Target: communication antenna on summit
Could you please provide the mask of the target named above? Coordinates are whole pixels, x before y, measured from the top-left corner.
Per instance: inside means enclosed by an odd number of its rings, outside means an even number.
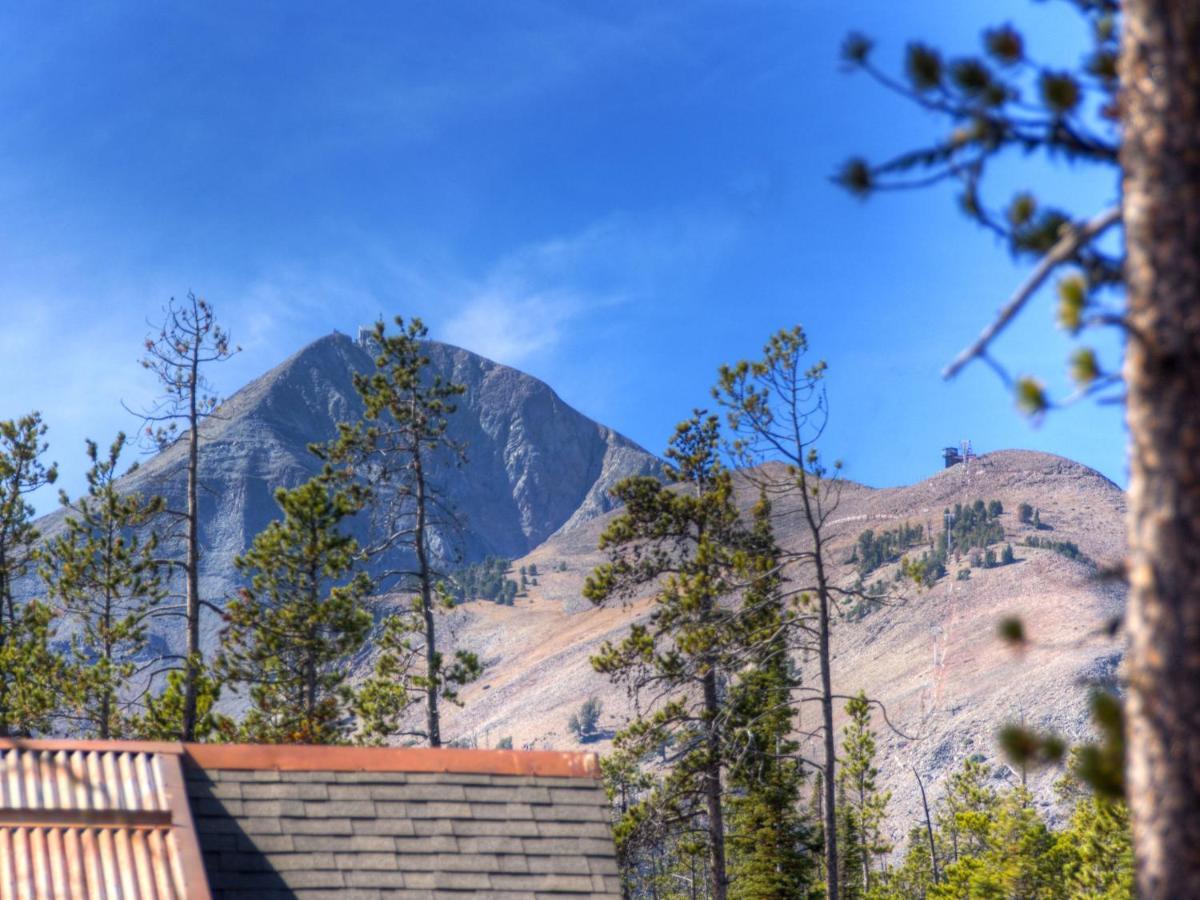
[[[969,482],[970,470],[970,461],[976,457],[973,451],[971,440],[962,440],[960,446],[960,453],[963,464],[964,479]]]

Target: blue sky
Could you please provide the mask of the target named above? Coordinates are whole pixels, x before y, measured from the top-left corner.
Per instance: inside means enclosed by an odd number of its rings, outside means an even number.
[[[995,376],[978,366],[946,385],[939,368],[973,337],[1024,273],[995,241],[960,218],[947,191],[890,194],[862,204],[828,183],[828,175],[850,154],[898,151],[936,134],[939,125],[837,63],[838,44],[851,28],[876,36],[884,62],[895,64],[907,38],[920,37],[950,49],[973,50],[982,27],[1008,20],[1027,26],[1033,53],[1071,65],[1083,34],[1065,4],[805,0],[654,3],[438,2],[396,3],[18,4],[0,15],[0,418],[40,408],[68,490],[82,485],[84,436],[104,441],[136,424],[119,405],[143,403],[154,389],[135,361],[148,325],[168,297],[194,290],[210,299],[244,352],[211,374],[226,394],[313,339],[396,313],[423,316],[434,335],[536,374],[583,411],[659,452],[676,421],[706,401],[717,365],[756,353],[772,330],[801,322],[828,363],[832,417],[825,453],[845,459],[848,477],[879,486],[910,482],[936,470],[941,446],[969,437],[980,451],[1026,446],[1072,456],[1125,483],[1124,433],[1120,409],[1082,404],[1033,427],[1017,414]],[[996,349],[1007,365],[1059,385],[1069,342],[1055,332],[1050,298],[1036,302]],[[1000,186],[1045,185],[1084,215],[1113,202],[1113,175],[1013,166],[998,172]]]

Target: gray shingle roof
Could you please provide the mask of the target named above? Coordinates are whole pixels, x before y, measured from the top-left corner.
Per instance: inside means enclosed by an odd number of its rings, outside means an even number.
[[[606,799],[594,774],[582,777],[467,771],[403,771],[406,751],[396,750],[394,771],[354,771],[323,769],[222,768],[191,756],[185,764],[187,791],[212,895],[219,900],[274,900],[278,898],[486,897],[505,898],[619,898],[620,888]],[[487,769],[485,752],[478,752],[478,768]]]

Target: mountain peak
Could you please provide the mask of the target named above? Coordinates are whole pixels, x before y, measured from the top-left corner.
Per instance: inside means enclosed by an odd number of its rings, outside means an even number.
[[[426,345],[432,371],[467,388],[449,422],[449,436],[465,447],[469,462],[462,468],[433,460],[432,481],[463,521],[461,533],[447,526],[433,541],[448,562],[477,560],[487,555],[521,557],[556,532],[572,529],[613,507],[610,490],[624,476],[658,473],[659,461],[625,437],[575,411],[542,381],[463,349],[432,341]],[[294,487],[318,472],[321,464],[307,446],[335,438],[338,422],[357,421],[363,408],[354,387],[354,374],[372,371],[372,357],[359,341],[336,331],[310,343],[232,395],[202,427],[200,512],[202,555],[202,592],[214,600],[227,596],[237,585],[233,561],[279,512],[272,496],[277,487]],[[174,509],[185,506],[185,445],[180,440],[124,479],[124,489],[163,495]],[[402,568],[402,558],[381,561],[385,568]]]

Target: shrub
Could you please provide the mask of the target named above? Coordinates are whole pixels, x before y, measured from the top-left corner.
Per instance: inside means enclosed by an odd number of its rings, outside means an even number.
[[[578,713],[572,714],[568,722],[568,729],[582,743],[586,743],[599,737],[598,723],[602,709],[602,702],[594,696],[586,700],[582,705]]]
[[[499,739],[496,745],[496,749],[505,749],[509,750],[513,749],[513,738],[510,736],[506,736]]]
[[[1028,503],[1023,502],[1019,505],[1018,512],[1018,517],[1020,522],[1026,524],[1031,524],[1033,519],[1034,511],[1033,507]]]
[[[969,568],[961,568],[956,575],[956,579],[960,581],[965,581],[970,579],[970,575],[971,573]]]

